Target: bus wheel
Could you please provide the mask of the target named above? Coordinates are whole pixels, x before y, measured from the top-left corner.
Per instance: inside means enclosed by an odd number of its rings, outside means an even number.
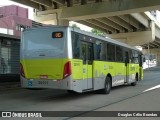
[[[26,88],[24,89],[31,90],[44,90],[46,88]]]
[[[77,94],[77,92],[71,90],[67,90],[68,93],[71,94]]]
[[[131,86],[136,86],[136,84],[138,83],[135,82],[131,83]]]
[[[106,77],[104,89],[101,90],[101,93],[105,94],[109,94],[111,89],[111,79],[108,77]]]
[[[135,80],[135,82],[131,83],[131,86],[136,86],[138,79],[138,75],[136,75]]]

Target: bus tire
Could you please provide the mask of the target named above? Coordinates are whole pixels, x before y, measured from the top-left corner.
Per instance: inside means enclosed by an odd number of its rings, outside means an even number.
[[[78,93],[72,90],[68,90],[66,91],[70,94],[76,94]]]
[[[104,89],[101,90],[101,93],[105,94],[109,94],[111,89],[111,79],[108,77],[106,77],[104,88]]]
[[[44,90],[46,88],[26,88],[24,89],[31,90]]]
[[[131,83],[131,86],[136,86],[138,79],[138,75],[136,74],[135,78],[135,82]]]
[[[136,86],[137,82],[133,82],[132,84],[131,82],[131,86]]]

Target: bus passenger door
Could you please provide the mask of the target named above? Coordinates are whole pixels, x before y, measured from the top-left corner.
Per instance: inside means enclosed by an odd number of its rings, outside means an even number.
[[[81,45],[81,52],[83,60],[83,75],[84,85],[85,89],[92,89],[93,87],[93,78],[92,80],[93,76],[93,67],[92,69],[93,65],[92,67],[93,61],[93,44],[91,43],[86,42],[82,42]]]
[[[129,52],[127,51],[125,51],[125,69],[126,73],[125,77],[126,75],[125,79],[125,83],[128,83],[129,81]]]

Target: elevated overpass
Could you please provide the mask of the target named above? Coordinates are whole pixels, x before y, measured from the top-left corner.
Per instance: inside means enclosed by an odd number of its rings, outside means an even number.
[[[121,0],[11,0],[13,1],[30,6],[36,9],[35,12],[35,20],[39,22],[52,24],[65,25],[69,25],[69,20],[75,21],[107,33],[108,37],[115,39],[133,46],[137,45],[141,45],[145,49],[151,48],[149,49],[155,50],[157,54],[157,49],[160,47],[160,23],[156,20],[157,14],[153,11],[160,9],[160,1],[158,0]],[[160,62],[160,56],[159,59]]]

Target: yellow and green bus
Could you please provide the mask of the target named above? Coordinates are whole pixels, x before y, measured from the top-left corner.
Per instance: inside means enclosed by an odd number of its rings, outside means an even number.
[[[143,78],[142,57],[142,53],[137,49],[129,46],[123,43],[107,38],[94,35],[91,33],[77,29],[69,27],[61,26],[50,26],[48,27],[30,28],[23,31],[21,41],[20,61],[21,65],[20,71],[21,79],[21,86],[24,88],[45,88],[62,89],[76,92],[80,93],[88,91],[98,91],[108,95],[112,87],[126,84],[130,84],[135,87],[137,81]]]

